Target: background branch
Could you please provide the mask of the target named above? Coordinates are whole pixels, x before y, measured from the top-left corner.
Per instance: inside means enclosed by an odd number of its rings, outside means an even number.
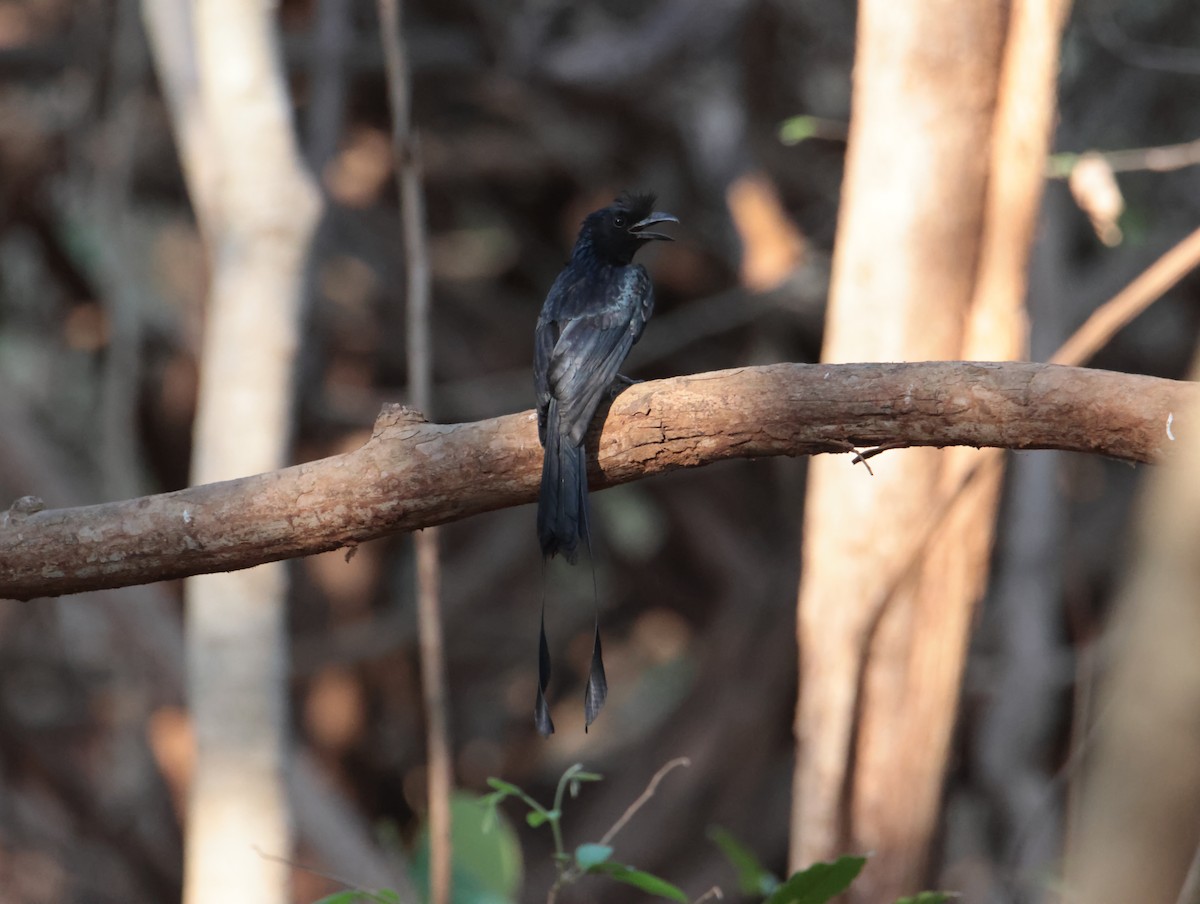
[[[1087,362],[1118,332],[1194,269],[1200,261],[1200,228],[1188,235],[1140,274],[1114,297],[1094,311],[1079,329],[1049,359],[1051,363],[1066,364],[1081,364]]]
[[[1197,392],[1190,384],[1158,378],[1040,364],[935,362],[910,364],[778,365],[722,371],[638,384],[620,394],[591,436],[593,482],[599,489],[650,475],[735,458],[814,454],[882,444],[1057,449],[1095,453],[1132,461],[1152,462],[1184,427],[1181,412]],[[397,531],[413,530],[535,500],[541,459],[532,411],[468,424],[434,425],[410,410],[391,405],[381,414],[371,440],[355,451],[269,473],[142,498],[79,508],[40,511],[27,502],[0,517],[0,598],[28,599],[231,570],[347,546]]]
[[[409,398],[419,410],[431,414],[433,371],[433,342],[431,320],[431,276],[419,146],[412,120],[411,71],[400,0],[378,0],[392,122],[392,151],[394,172],[400,201],[405,268],[406,341]],[[440,597],[441,577],[438,530],[433,526],[414,535],[418,629],[420,641],[421,684],[426,723],[429,855],[429,904],[450,904],[452,877],[451,801],[453,778],[447,672]]]

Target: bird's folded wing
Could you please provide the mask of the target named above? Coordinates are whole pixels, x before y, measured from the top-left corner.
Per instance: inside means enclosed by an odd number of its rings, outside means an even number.
[[[620,319],[604,314],[594,317],[582,317],[571,321],[564,326],[554,350],[549,376],[551,392],[558,401],[559,428],[576,445],[580,444],[603,397],[613,382],[634,341],[637,331],[627,317]]]

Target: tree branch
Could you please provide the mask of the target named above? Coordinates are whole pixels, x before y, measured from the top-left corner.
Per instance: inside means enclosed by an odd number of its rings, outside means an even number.
[[[1193,384],[1143,376],[1041,364],[937,362],[909,364],[781,365],[742,368],[637,384],[620,394],[589,436],[592,486],[600,489],[658,473],[734,458],[816,454],[876,446],[966,446],[1079,451],[1153,463],[1181,430],[1181,413],[1199,391]],[[125,501],[46,511],[27,496],[0,517],[0,598],[29,599],[225,571],[347,546],[388,534],[461,519],[478,513],[535,501],[542,458],[532,411],[465,424],[435,426],[410,409],[388,405],[379,416],[371,440],[353,452],[254,476]]]

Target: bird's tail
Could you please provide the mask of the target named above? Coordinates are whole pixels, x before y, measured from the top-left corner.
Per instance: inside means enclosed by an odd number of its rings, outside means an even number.
[[[537,514],[537,529],[543,555],[548,558],[560,554],[570,563],[575,563],[578,557],[578,541],[588,537],[588,493],[585,451],[581,446],[576,446],[561,435],[558,426],[558,402],[552,399],[549,403],[546,420],[544,458]]]

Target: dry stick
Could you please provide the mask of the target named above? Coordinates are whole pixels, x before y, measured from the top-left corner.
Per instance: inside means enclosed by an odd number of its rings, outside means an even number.
[[[617,834],[632,818],[654,795],[659,784],[666,775],[676,768],[682,766],[686,767],[691,765],[690,759],[686,757],[678,757],[664,764],[654,775],[643,792],[626,810],[600,840],[600,845],[608,845]]]
[[[1167,252],[1137,277],[1124,289],[1094,312],[1089,318],[1054,354],[1048,363],[1070,366],[1080,366],[1111,340],[1116,333],[1147,308],[1200,263],[1200,229],[1197,229]],[[917,566],[924,548],[958,500],[975,481],[1001,465],[1002,457],[995,451],[971,464],[951,490],[941,498],[914,536],[910,554],[900,574],[906,576]],[[854,462],[863,461],[877,453],[875,448],[858,454]],[[876,605],[881,610],[898,584],[899,580]],[[881,451],[888,447],[876,447]]]
[[[417,140],[411,125],[411,84],[398,0],[378,0],[392,117],[392,148],[401,209],[406,277],[408,378],[411,402],[428,415],[432,399],[432,338],[430,324],[430,275]],[[434,904],[449,904],[451,892],[451,811],[452,776],[445,655],[440,602],[440,564],[436,526],[415,533],[418,626],[423,698],[427,724],[427,764],[430,852],[430,901]]]
[[[1167,172],[1200,164],[1200,139],[1189,142],[1159,146],[1109,151],[1090,151],[1085,154],[1055,154],[1049,162],[1047,178],[1060,179],[1069,178],[1076,163],[1084,156],[1100,158],[1114,172]]]
[[[1099,668],[1096,639],[1090,636],[1078,649],[1074,673],[1075,685],[1072,702],[1072,721],[1065,761],[1054,775],[1054,782],[1062,781],[1065,785],[1062,854],[1060,859],[1062,863],[1073,862],[1076,855],[1071,840],[1076,838],[1080,821],[1080,796],[1082,790],[1078,782],[1066,781],[1069,772],[1073,772],[1082,762],[1098,721],[1092,714]]]
[[[102,165],[90,183],[90,215],[106,222],[107,240],[100,245],[99,270],[111,332],[102,368],[100,400],[100,454],[105,491],[125,497],[143,490],[142,451],[137,441],[137,417],[139,382],[142,368],[142,289],[128,261],[136,245],[132,230],[132,189],[135,154],[143,120],[143,100],[141,85],[149,65],[140,36],[139,12],[135,0],[121,0],[116,4],[113,42],[103,136],[106,165]]]
[[[1096,310],[1074,334],[1050,358],[1049,363],[1078,366],[1087,361],[1119,331],[1171,288],[1200,263],[1200,227],[1163,255],[1113,298]]]
[[[678,767],[692,765],[688,757],[679,757],[669,761],[660,768],[651,779],[646,788],[604,835],[598,843],[607,846],[618,833],[647,802],[653,797],[660,782],[669,772]],[[559,890],[566,884],[579,878],[582,873],[574,868],[561,874],[548,891],[547,904],[555,904]],[[720,898],[719,888],[716,896]]]

